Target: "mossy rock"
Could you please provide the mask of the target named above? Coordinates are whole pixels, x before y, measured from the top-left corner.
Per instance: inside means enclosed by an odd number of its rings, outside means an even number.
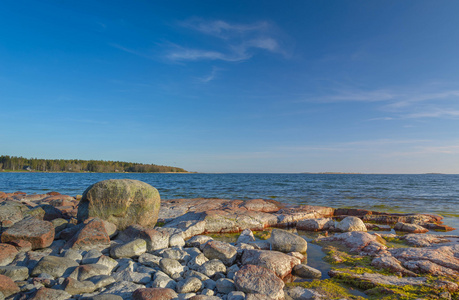
[[[79,204],[77,219],[81,222],[91,217],[97,217],[106,220],[115,224],[120,231],[131,225],[138,224],[145,227],[154,227],[157,221],[160,205],[160,196],[157,189],[146,183],[137,180],[123,179],[112,179],[98,182],[86,189]]]

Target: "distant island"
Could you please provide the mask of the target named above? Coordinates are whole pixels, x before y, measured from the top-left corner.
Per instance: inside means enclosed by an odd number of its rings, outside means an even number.
[[[362,174],[364,173],[360,173],[346,172],[304,172],[300,174]]]
[[[116,172],[155,173],[189,173],[186,170],[176,167],[151,164],[145,164],[128,162],[114,161],[90,160],[68,159],[47,159],[27,158],[2,155],[0,158],[0,171],[7,172],[29,171],[34,172],[90,172],[111,173]]]

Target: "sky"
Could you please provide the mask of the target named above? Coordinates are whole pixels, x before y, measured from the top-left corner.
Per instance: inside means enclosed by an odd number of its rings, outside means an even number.
[[[358,0],[300,1],[238,1],[192,1],[46,0],[40,1],[4,0],[0,9],[0,154],[51,159],[90,159],[124,161],[176,166],[194,172],[272,172],[459,173],[459,0],[362,1]]]

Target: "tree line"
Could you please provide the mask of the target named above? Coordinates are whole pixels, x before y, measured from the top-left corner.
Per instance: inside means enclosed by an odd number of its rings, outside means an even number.
[[[104,173],[115,172],[149,172],[153,173],[166,172],[188,172],[181,168],[151,164],[146,164],[126,162],[116,161],[88,160],[83,160],[73,159],[69,160],[63,159],[47,159],[27,158],[2,155],[0,158],[0,170],[17,171],[26,170],[30,171],[53,172],[100,172]]]

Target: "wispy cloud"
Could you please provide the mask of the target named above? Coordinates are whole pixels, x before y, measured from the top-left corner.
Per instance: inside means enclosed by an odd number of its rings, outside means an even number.
[[[194,19],[179,23],[181,26],[204,35],[205,36],[210,36],[216,39],[217,43],[212,42],[210,47],[197,48],[174,45],[166,54],[166,58],[173,61],[220,60],[230,62],[235,62],[247,60],[254,56],[258,50],[266,51],[271,53],[287,55],[280,45],[279,40],[275,35],[272,24],[265,22],[260,22],[249,24],[243,24],[231,23],[221,20],[211,21],[207,21],[200,19]]]
[[[203,77],[198,78],[199,81],[203,83],[207,83],[215,79],[217,75],[217,73],[219,69],[215,67],[213,67],[211,73]]]

